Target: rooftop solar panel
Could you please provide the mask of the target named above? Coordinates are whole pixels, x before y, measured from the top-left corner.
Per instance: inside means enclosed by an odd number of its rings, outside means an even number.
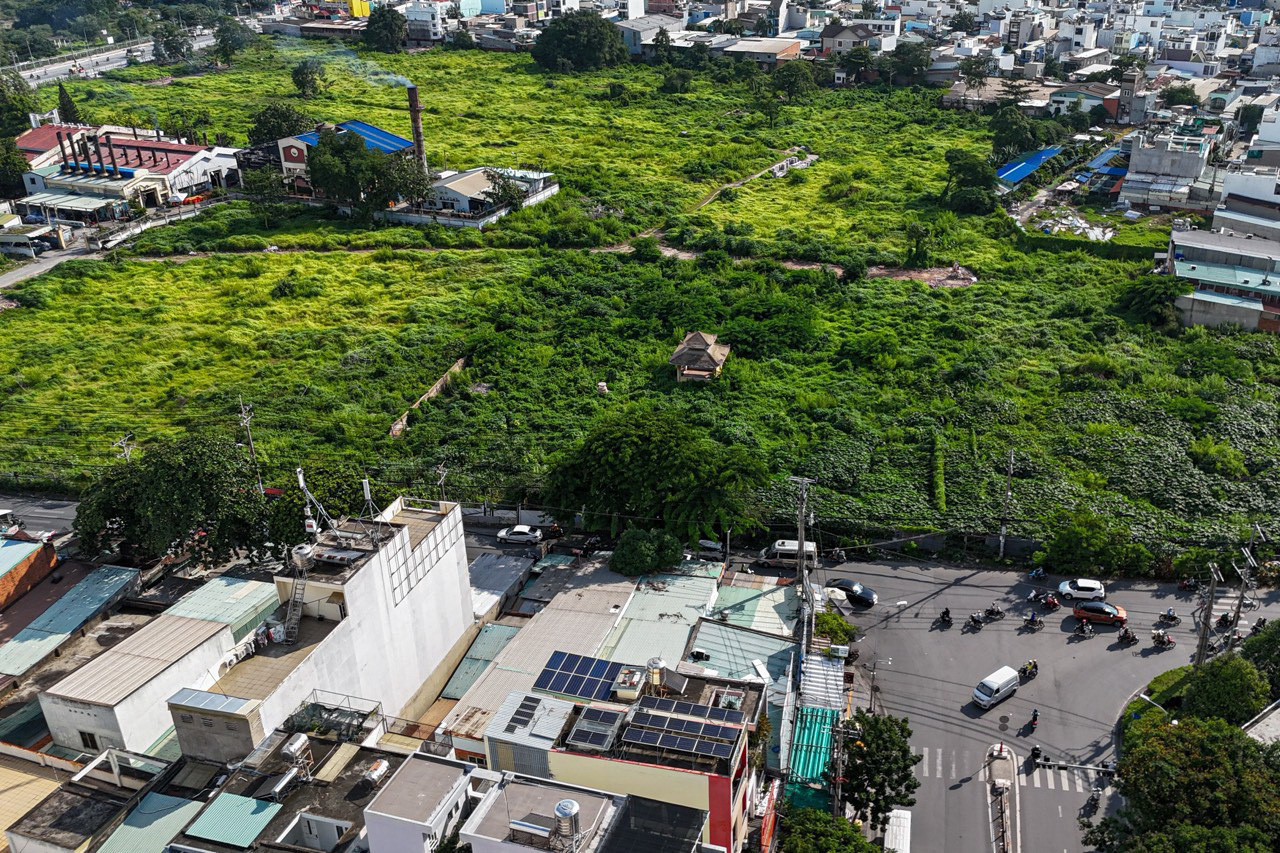
[[[535,681],[534,688],[548,692],[590,700],[606,700],[610,698],[614,682],[624,664],[555,650],[550,657],[546,666]]]
[[[744,722],[745,716],[741,711],[723,708],[718,708],[701,704],[667,699],[651,696],[643,696],[638,703],[643,708],[730,723],[740,724]]]

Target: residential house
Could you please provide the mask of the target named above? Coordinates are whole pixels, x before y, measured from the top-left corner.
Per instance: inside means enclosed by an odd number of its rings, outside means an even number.
[[[1172,232],[1168,256],[1169,272],[1196,283],[1194,293],[1179,297],[1176,303],[1187,325],[1237,325],[1246,329],[1280,333],[1280,242],[1261,238],[1249,238],[1220,233],[1190,230]]]
[[[801,59],[804,42],[796,39],[747,37],[738,39],[733,43],[725,46],[720,51],[722,55],[751,60],[766,70],[773,68],[782,63]]]
[[[486,169],[478,168],[459,172],[443,171],[433,184],[432,194],[425,201],[422,209],[429,212],[437,211],[450,217],[461,217],[481,218],[487,215],[502,215],[492,197],[493,187],[489,173],[494,172],[505,175],[515,181],[524,192],[523,206],[539,203],[559,191],[552,173],[507,169]]]
[[[1049,113],[1053,115],[1063,114],[1071,110],[1073,104],[1078,105],[1079,110],[1087,114],[1096,106],[1102,106],[1112,118],[1116,117],[1119,110],[1121,87],[1110,83],[1095,82],[1089,83],[1071,84],[1057,89],[1050,97]]]
[[[706,381],[719,376],[730,351],[730,345],[718,343],[716,335],[697,331],[692,331],[687,334],[668,361],[676,368],[677,381]]]
[[[323,132],[331,132],[341,135],[350,134],[361,138],[367,148],[389,154],[412,152],[413,143],[387,131],[359,120],[349,120],[336,125],[325,123],[318,124],[315,130],[279,140],[276,144],[284,175],[293,192],[299,195],[312,195],[313,191],[308,180],[307,159],[311,149],[317,145]]]
[[[685,30],[685,21],[681,18],[657,14],[651,14],[638,18],[620,21],[615,23],[621,34],[625,45],[632,56],[640,56],[644,51],[644,46],[647,39],[650,43],[660,30],[665,30],[670,34]]]

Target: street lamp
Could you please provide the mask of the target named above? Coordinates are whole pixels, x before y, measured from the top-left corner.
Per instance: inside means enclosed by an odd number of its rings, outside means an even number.
[[[1173,714],[1146,694],[1145,693],[1141,693],[1137,696],[1144,701],[1162,711],[1165,715],[1167,719],[1171,719]]]
[[[871,668],[871,680],[869,692],[869,710],[874,715],[874,700],[876,688],[875,684],[878,665],[881,663],[891,666],[893,662],[891,658],[889,659],[877,659],[872,661]]]

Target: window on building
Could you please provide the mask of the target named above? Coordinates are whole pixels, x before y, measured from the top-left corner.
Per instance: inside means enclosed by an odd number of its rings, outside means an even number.
[[[99,750],[97,737],[94,733],[81,731],[79,734],[83,747],[87,750],[95,752]]]

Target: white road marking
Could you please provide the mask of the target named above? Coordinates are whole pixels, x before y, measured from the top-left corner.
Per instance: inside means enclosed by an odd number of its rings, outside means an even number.
[[[1041,781],[1039,771],[1038,767],[1031,773],[1034,787],[1039,788],[1041,787]]]
[[[1085,791],[1085,787],[1083,778],[1078,772],[1075,777],[1075,781],[1076,789],[1077,793],[1082,793]]]
[[[939,748],[936,755],[935,776],[940,779],[943,778],[943,751]]]
[[[1055,790],[1054,775],[1052,770],[1046,769],[1046,777],[1047,783],[1049,790]]]
[[[951,754],[951,758],[950,779],[956,779],[956,755],[953,749]]]
[[[924,778],[929,778],[929,748],[922,748],[923,759],[920,765],[922,769],[922,774]]]
[[[1061,775],[1062,788],[1065,792],[1070,790],[1070,775],[1068,770],[1064,768],[1060,771]]]

